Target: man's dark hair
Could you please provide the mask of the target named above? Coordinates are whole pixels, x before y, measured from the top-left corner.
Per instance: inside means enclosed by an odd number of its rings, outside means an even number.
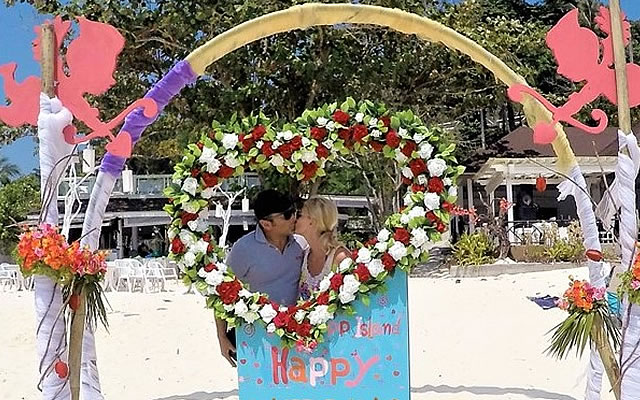
[[[253,201],[253,208],[256,219],[261,220],[270,215],[284,212],[293,208],[294,204],[291,197],[273,189],[268,189],[262,191],[257,194]]]

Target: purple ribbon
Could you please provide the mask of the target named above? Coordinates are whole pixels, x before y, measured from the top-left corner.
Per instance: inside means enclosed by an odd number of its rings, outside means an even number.
[[[188,84],[192,83],[197,79],[197,75],[193,71],[189,63],[183,60],[177,63],[160,81],[156,83],[144,97],[153,99],[156,103],[158,107],[158,112],[154,117],[150,118],[145,117],[142,108],[138,108],[128,114],[122,127],[120,132],[125,131],[129,133],[131,137],[133,146],[139,140],[144,130],[155,121],[168,103],[174,97]],[[104,157],[100,167],[100,171],[116,176],[120,174],[127,159],[107,152]]]

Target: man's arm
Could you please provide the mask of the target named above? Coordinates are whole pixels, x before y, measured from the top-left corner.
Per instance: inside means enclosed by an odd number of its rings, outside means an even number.
[[[226,360],[230,363],[232,367],[236,367],[236,361],[231,353],[236,353],[236,349],[235,347],[228,338],[226,334],[227,329],[227,325],[226,321],[216,318],[215,320],[216,322],[217,334],[220,346],[221,353]]]

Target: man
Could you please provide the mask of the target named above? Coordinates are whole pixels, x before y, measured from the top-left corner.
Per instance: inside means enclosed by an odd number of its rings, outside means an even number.
[[[304,250],[293,234],[296,220],[296,206],[289,197],[275,190],[266,190],[259,193],[254,200],[254,212],[257,222],[256,229],[238,240],[233,246],[227,258],[226,263],[240,280],[249,286],[249,290],[267,294],[271,300],[285,306],[294,305],[298,298],[298,287],[304,255]],[[236,366],[235,330],[227,331],[227,322],[216,319],[218,337],[222,354],[232,366]]]

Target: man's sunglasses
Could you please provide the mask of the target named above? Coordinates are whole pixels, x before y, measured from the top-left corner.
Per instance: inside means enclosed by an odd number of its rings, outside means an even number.
[[[291,219],[291,217],[297,213],[297,211],[295,207],[291,207],[283,212],[275,213],[268,215],[270,216],[265,217],[266,221],[267,220],[273,221],[272,220],[275,216],[282,215],[285,220],[287,220]]]

